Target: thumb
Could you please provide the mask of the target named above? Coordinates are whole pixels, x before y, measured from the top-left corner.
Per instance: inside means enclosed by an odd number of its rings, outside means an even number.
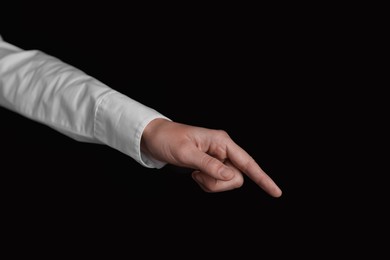
[[[231,180],[236,174],[226,165],[221,161],[214,157],[213,157],[206,153],[200,151],[195,148],[191,153],[189,157],[188,162],[191,167],[200,171],[216,179],[226,181]]]

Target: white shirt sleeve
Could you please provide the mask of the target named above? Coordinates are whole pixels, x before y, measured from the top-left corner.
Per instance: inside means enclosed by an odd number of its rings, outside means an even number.
[[[142,153],[140,147],[142,133],[147,124],[154,119],[159,118],[169,119],[157,111],[138,102],[122,94],[76,68],[38,50],[23,50],[3,40],[0,35],[0,105],[26,117],[44,124],[78,141],[105,144],[128,155],[144,166],[151,168],[162,168],[166,163],[154,159]]]

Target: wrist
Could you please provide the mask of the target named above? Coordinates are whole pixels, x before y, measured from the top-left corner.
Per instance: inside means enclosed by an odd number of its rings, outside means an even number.
[[[159,130],[164,124],[171,122],[170,120],[163,118],[156,118],[149,122],[146,127],[145,127],[141,137],[141,145],[140,147],[142,152],[145,153],[150,154],[150,152],[148,148],[148,144],[152,138],[156,136]]]

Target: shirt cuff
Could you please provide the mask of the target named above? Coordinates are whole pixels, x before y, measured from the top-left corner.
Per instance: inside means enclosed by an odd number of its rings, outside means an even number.
[[[94,134],[97,139],[103,143],[128,155],[144,166],[150,168],[161,168],[167,164],[157,160],[141,152],[141,140],[142,134],[146,126],[153,120],[157,118],[162,118],[170,120],[159,112],[136,101],[116,91],[110,91],[100,98],[97,104],[95,113],[94,130]]]

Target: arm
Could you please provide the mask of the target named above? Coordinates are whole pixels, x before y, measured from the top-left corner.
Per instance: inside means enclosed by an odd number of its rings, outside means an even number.
[[[153,119],[166,117],[154,110],[110,88],[104,84],[56,58],[36,50],[23,50],[4,41],[0,37],[0,105],[33,120],[40,122],[78,141],[106,144],[130,156],[144,166],[154,168],[162,168],[166,163],[156,160],[141,153],[140,146],[142,133],[146,125]]]
[[[152,168],[160,168],[169,163],[175,165],[194,169],[192,176],[202,189],[208,192],[219,192],[239,188],[243,183],[244,173],[269,194],[274,197],[280,197],[282,192],[269,176],[265,173],[249,154],[240,147],[223,131],[204,128],[176,123],[154,110],[114,90],[79,70],[53,57],[39,51],[26,51],[3,41],[0,37],[0,105],[33,120],[43,123],[64,134],[79,141],[99,143],[108,145],[130,156],[142,165]]]

